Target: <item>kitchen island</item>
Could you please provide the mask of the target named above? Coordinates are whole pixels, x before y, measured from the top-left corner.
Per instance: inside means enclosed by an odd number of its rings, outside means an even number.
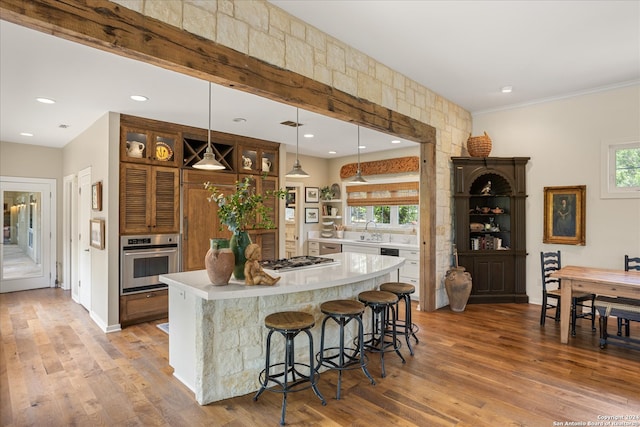
[[[248,286],[232,279],[228,286],[211,286],[205,270],[160,275],[160,281],[169,286],[169,363],[173,367],[175,376],[195,393],[196,400],[202,405],[255,391],[259,388],[258,375],[264,367],[264,341],[267,333],[263,319],[272,312],[294,310],[309,312],[314,315],[317,324],[312,330],[316,353],[319,346],[319,327],[323,316],[319,309],[321,303],[335,299],[355,298],[362,291],[376,289],[383,282],[395,280],[397,270],[404,264],[405,258],[353,253],[340,253],[329,256],[336,262],[304,269],[270,273],[282,277],[275,286]],[[302,339],[295,349],[303,359],[309,350]],[[282,350],[283,342],[274,342],[273,354]],[[327,330],[327,339],[331,340],[338,329]]]

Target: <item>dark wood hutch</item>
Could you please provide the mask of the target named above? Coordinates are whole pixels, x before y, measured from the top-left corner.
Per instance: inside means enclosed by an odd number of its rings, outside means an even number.
[[[473,285],[469,303],[502,303],[507,302],[528,303],[526,291],[526,220],[525,216],[526,190],[526,165],[529,157],[500,158],[492,157],[484,158],[452,157],[453,167],[455,230],[455,241],[458,253],[459,265],[463,266],[472,275]]]

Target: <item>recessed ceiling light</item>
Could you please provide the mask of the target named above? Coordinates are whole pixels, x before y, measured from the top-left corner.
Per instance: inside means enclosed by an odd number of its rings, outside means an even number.
[[[337,154],[337,152],[332,150],[327,153],[331,154]]]
[[[502,93],[511,93],[513,89],[513,87],[511,86],[503,86],[501,90]]]
[[[49,98],[39,97],[35,99],[40,103],[49,104],[54,104],[57,102],[54,100]]]
[[[366,146],[365,145],[361,145],[357,148],[362,149],[366,149]]]
[[[399,144],[402,142],[399,140],[392,140],[391,143],[394,144]]]
[[[142,102],[146,101],[149,99],[145,96],[141,95],[131,95],[130,98],[135,101]]]
[[[310,133],[302,135],[306,138],[313,138],[314,136],[314,134],[309,134]]]
[[[21,136],[30,137],[35,136],[31,133],[27,132],[21,132],[20,134]]]
[[[232,121],[238,123],[242,123],[247,122],[247,120],[246,118],[238,117],[237,118],[233,118]]]

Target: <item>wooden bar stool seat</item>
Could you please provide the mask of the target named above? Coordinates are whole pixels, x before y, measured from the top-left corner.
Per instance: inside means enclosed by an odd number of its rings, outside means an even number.
[[[265,319],[265,325],[269,330],[266,342],[266,357],[265,368],[259,375],[259,380],[261,387],[254,397],[255,402],[265,390],[283,394],[282,412],[280,424],[285,425],[287,394],[293,392],[298,392],[311,387],[324,406],[326,402],[316,385],[320,375],[314,367],[314,361],[313,338],[309,330],[316,324],[313,315],[303,312],[291,311],[271,313]],[[307,335],[309,344],[309,363],[296,362],[295,357],[294,339],[301,331]],[[285,339],[285,351],[284,362],[271,364],[271,339],[274,332],[280,333]]]
[[[411,355],[413,356],[414,354],[413,348],[410,342],[410,338],[413,337],[416,343],[419,343],[416,333],[419,329],[417,325],[413,324],[412,319],[411,294],[415,293],[415,286],[411,284],[399,282],[388,282],[380,285],[380,290],[393,293],[398,297],[398,301],[395,306],[397,315],[396,324],[396,329],[401,330],[400,334],[404,336]],[[399,304],[400,300],[404,301],[405,309],[405,314],[404,319],[400,319],[400,314]]]
[[[322,324],[320,346],[320,350],[316,357],[318,361],[317,370],[323,366],[329,369],[338,370],[338,382],[336,399],[339,400],[341,396],[341,384],[342,374],[343,370],[361,369],[374,386],[375,382],[366,368],[367,360],[364,354],[364,345],[362,316],[365,310],[365,305],[359,301],[351,300],[332,300],[321,304],[320,308],[322,313],[326,315]],[[339,341],[339,346],[329,347],[325,347],[325,331],[326,323],[330,318],[340,326]],[[345,326],[353,320],[356,322],[358,327],[357,336],[355,342],[359,345],[356,347],[345,347]]]
[[[399,350],[401,345],[397,337],[395,325],[396,321],[396,311],[395,306],[398,302],[398,298],[395,294],[384,291],[363,291],[358,296],[358,300],[370,308],[372,317],[371,326],[371,332],[364,334],[364,348],[368,351],[381,354],[381,375],[384,379],[386,375],[384,361],[384,356],[385,352],[395,351],[401,359],[403,363],[407,363]],[[387,335],[386,330],[387,325],[393,325],[390,332],[391,340],[385,339]],[[387,321],[387,316],[389,312],[391,316],[390,322]]]

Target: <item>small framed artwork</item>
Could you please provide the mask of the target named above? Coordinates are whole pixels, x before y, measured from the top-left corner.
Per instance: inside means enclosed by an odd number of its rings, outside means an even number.
[[[543,243],[550,243],[574,245],[586,245],[585,230],[586,224],[585,220],[586,214],[586,185],[580,186],[552,187],[544,187],[544,228]]]
[[[92,184],[92,210],[99,211],[103,210],[102,209],[102,181],[95,182],[97,183]]]
[[[319,221],[319,208],[305,208],[305,223],[318,223]]]
[[[101,219],[90,219],[90,246],[99,249],[105,249],[105,221]]]
[[[318,203],[319,201],[319,188],[317,187],[305,187],[305,202],[308,203]]]

